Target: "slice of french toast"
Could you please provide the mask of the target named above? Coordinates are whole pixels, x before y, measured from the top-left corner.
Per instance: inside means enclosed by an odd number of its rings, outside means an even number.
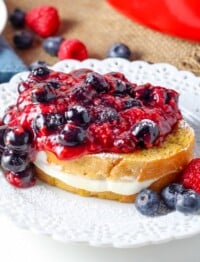
[[[194,140],[194,130],[184,121],[180,121],[173,130],[167,137],[163,143],[148,149],[137,150],[132,153],[124,154],[109,153],[89,154],[83,156],[72,160],[59,160],[53,153],[46,151],[46,162],[44,166],[41,159],[36,159],[35,163],[37,175],[40,179],[50,184],[75,193],[85,196],[94,196],[107,199],[117,200],[123,202],[133,202],[137,193],[142,189],[148,187],[154,190],[159,191],[168,184],[176,180],[181,172],[186,166],[193,156]],[[62,173],[62,176],[56,175],[48,167],[57,167],[57,173]]]

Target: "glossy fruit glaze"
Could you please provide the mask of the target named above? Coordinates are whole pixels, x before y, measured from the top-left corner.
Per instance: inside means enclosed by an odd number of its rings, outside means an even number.
[[[19,94],[16,105],[8,108],[3,119],[2,125],[12,127],[21,127],[28,133],[31,140],[31,161],[34,161],[34,152],[41,150],[47,150],[53,152],[60,159],[69,159],[78,157],[85,154],[104,152],[128,153],[140,148],[148,148],[154,145],[159,145],[172,130],[174,126],[182,117],[177,105],[178,95],[175,91],[161,87],[150,85],[152,84],[137,85],[128,81],[123,74],[117,72],[113,72],[102,75],[87,69],[82,69],[74,71],[68,74],[52,71],[44,67],[40,67],[31,72],[26,81],[23,82],[18,86]],[[7,140],[9,145],[9,134]],[[4,144],[6,139],[4,134]]]

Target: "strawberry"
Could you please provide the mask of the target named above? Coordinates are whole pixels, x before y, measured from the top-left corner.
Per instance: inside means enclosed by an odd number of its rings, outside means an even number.
[[[195,158],[197,159],[193,159],[188,165],[183,173],[182,178],[181,176],[181,181],[184,187],[191,189],[192,189],[198,193],[200,193],[200,158]]]
[[[42,37],[47,37],[52,35],[57,31],[60,24],[60,20],[58,12],[56,8],[52,6],[41,6],[33,9],[28,12],[27,13],[25,19],[26,25],[29,27],[36,33]]]

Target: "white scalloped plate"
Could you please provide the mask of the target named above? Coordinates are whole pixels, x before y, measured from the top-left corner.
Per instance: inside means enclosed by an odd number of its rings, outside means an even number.
[[[0,213],[5,214],[15,222],[19,226],[39,233],[48,235],[57,240],[69,243],[85,243],[94,246],[135,247],[164,242],[176,239],[185,238],[200,233],[200,214],[194,215],[187,215],[177,212],[173,212],[151,218],[140,215],[136,210],[134,204],[124,204],[112,201],[90,198],[81,197],[49,186],[43,183],[38,181],[35,187],[28,189],[17,189],[9,185],[5,180],[1,171],[0,176]],[[102,61],[92,59],[82,62],[68,60],[60,62],[53,66],[53,69],[66,72],[79,68],[91,68],[96,71],[103,73],[110,71],[120,71],[126,75],[129,80],[139,84],[149,82],[155,85],[159,85],[169,87],[177,90],[180,94],[180,106],[184,116],[188,122],[192,125],[196,133],[198,148],[200,144],[200,78],[194,76],[192,73],[184,71],[178,71],[175,67],[168,64],[155,64],[151,65],[142,61],[131,62],[121,59],[107,59]],[[0,85],[0,117],[3,113],[4,109],[15,101],[17,96],[16,89],[18,83],[27,76],[27,72],[16,75],[9,83]],[[200,155],[200,151],[196,148],[196,155]]]

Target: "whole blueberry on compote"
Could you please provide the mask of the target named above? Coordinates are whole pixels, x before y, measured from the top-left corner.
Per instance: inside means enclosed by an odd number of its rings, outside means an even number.
[[[118,57],[122,58],[129,59],[131,55],[131,52],[128,46],[122,43],[116,43],[111,46],[111,47],[108,51],[108,55],[106,56],[111,57]]]
[[[33,125],[36,130],[36,131],[41,129],[44,128],[45,128],[50,131],[53,130],[54,130],[58,127],[64,124],[65,122],[65,118],[63,114],[57,113],[49,113],[47,114],[40,114],[35,118],[34,123]]]
[[[134,125],[132,129],[132,134],[136,137],[137,143],[141,146],[149,147],[154,143],[157,138],[159,134],[159,129],[157,125],[154,121],[148,119],[144,119]]]
[[[26,49],[31,47],[33,43],[34,37],[33,39],[33,35],[30,32],[26,31],[20,31],[22,32],[18,32],[14,35],[13,40],[13,41],[15,45],[18,49]]]
[[[55,89],[59,89],[61,86],[61,84],[56,80],[53,79],[47,82],[47,86],[53,87]]]
[[[114,90],[114,94],[122,94],[126,93],[127,88],[126,87],[126,83],[122,81],[118,80],[116,82],[115,80]]]
[[[37,86],[36,84],[32,90],[32,99],[33,103],[45,103],[53,100],[57,97],[56,96],[54,89],[51,85],[47,84],[42,85],[38,84]]]
[[[152,216],[156,214],[157,214],[160,204],[160,200],[159,195],[155,192],[149,189],[144,189],[138,194],[135,201],[135,205],[138,211],[142,214],[148,216]]]
[[[85,83],[91,85],[97,92],[98,93],[104,93],[109,92],[107,91],[111,88],[110,87],[108,83],[104,78],[103,76],[95,72],[90,72],[92,73],[88,73],[85,79]]]
[[[136,88],[135,97],[141,99],[145,104],[145,102],[148,103],[152,100],[152,90],[150,84],[144,84],[146,85],[139,86]]]
[[[32,70],[32,75],[36,77],[44,77],[48,76],[50,72],[48,68],[44,66],[39,66],[41,67],[37,67]]]
[[[72,147],[70,146],[75,146],[83,143],[85,139],[86,134],[84,129],[71,123],[67,123],[61,132],[60,132],[59,136],[59,140],[62,145]]]
[[[133,98],[129,98],[131,97],[127,98],[123,100],[124,108],[125,109],[129,109],[133,107],[141,107],[142,105],[141,101],[137,99]]]
[[[84,105],[82,106],[88,105],[92,103],[93,99],[96,95],[96,91],[90,86],[88,86],[85,84],[82,85],[78,84],[71,90],[70,91],[70,99],[77,103],[77,104]]]
[[[2,155],[1,161],[1,165],[4,170],[7,170],[15,172],[20,172],[26,169],[26,168],[28,164],[29,163],[27,154],[22,152],[17,152],[13,150],[5,149]]]
[[[88,112],[86,108],[79,105],[76,105],[72,107],[66,112],[65,113],[65,117],[68,122],[72,122],[77,124],[80,125],[88,124],[90,121],[90,117]]]
[[[40,67],[47,67],[48,66],[47,62],[39,60],[32,62],[29,66],[29,70],[32,71],[37,68]]]
[[[24,130],[25,129],[19,126],[15,126],[17,127],[8,127],[5,132],[4,137],[4,142],[7,148],[15,150],[21,150],[19,151],[27,150],[29,142],[30,142],[30,136],[28,132]]]
[[[10,15],[9,19],[12,25],[16,28],[22,28],[25,24],[25,12],[18,8],[16,8]]]

